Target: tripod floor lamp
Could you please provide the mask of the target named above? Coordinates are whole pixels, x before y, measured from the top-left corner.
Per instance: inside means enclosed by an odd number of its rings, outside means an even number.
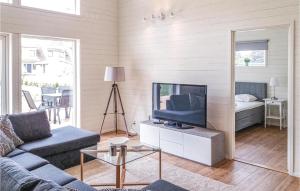
[[[130,136],[128,129],[127,124],[125,117],[125,114],[122,101],[121,98],[117,82],[125,81],[125,74],[124,67],[112,67],[108,66],[110,67],[106,67],[105,75],[104,77],[104,81],[108,81],[113,82],[111,92],[110,90],[110,95],[108,100],[104,114],[104,117],[101,125],[100,134],[101,135],[103,127],[107,114],[111,114],[114,115],[114,125],[116,133],[117,135],[118,131],[118,115],[122,115],[124,122],[127,136]],[[111,100],[113,100],[113,111],[112,113],[108,113],[108,111],[110,104]],[[120,103],[121,111],[120,113],[118,110],[118,102]]]

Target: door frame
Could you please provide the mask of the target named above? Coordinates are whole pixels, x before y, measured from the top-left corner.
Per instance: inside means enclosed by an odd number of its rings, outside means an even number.
[[[9,112],[10,107],[10,102],[9,89],[10,91],[9,85],[9,81],[10,75],[9,75],[10,57],[10,36],[8,33],[4,33],[0,32],[0,36],[3,37],[4,41],[3,43],[4,47],[3,56],[4,56],[2,62],[4,62],[3,70],[1,75],[3,75],[3,80],[4,92],[1,96],[1,97],[2,106],[1,111],[2,109],[4,114]]]
[[[74,117],[74,126],[78,128],[81,124],[80,111],[81,106],[80,103],[80,40],[78,39],[59,37],[49,36],[37,35],[23,34],[19,34],[18,36],[19,42],[18,41],[19,45],[18,44],[19,49],[18,70],[19,71],[17,75],[18,77],[18,81],[20,85],[17,91],[18,97],[18,103],[19,112],[21,112],[22,108],[22,85],[21,81],[22,69],[22,45],[21,41],[22,37],[26,37],[40,39],[53,40],[57,40],[72,41],[74,44],[74,64],[73,68],[74,72],[73,79],[73,99],[74,107],[73,105]]]
[[[231,97],[230,101],[231,103],[230,112],[231,117],[229,124],[230,129],[229,136],[230,140],[229,144],[230,144],[229,158],[234,160],[235,152],[235,34],[237,31],[241,31],[254,30],[260,28],[269,28],[283,26],[287,26],[289,30],[288,31],[288,125],[287,130],[288,128],[287,156],[287,160],[288,174],[295,176],[294,161],[295,152],[294,145],[295,141],[294,140],[294,116],[295,110],[294,106],[295,98],[295,90],[294,92],[295,84],[295,73],[294,69],[295,65],[295,21],[293,20],[288,23],[284,23],[276,25],[265,25],[253,27],[239,28],[233,29],[229,31],[229,36],[230,44],[229,42],[230,48],[229,46],[230,54],[229,52],[230,58],[230,70],[229,68],[230,76],[230,85],[231,83],[230,90]]]

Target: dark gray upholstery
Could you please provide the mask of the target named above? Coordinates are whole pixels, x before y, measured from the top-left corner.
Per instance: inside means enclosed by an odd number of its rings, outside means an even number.
[[[46,180],[41,180],[35,187],[33,191],[67,191],[67,189],[63,187],[52,181]]]
[[[69,126],[65,127],[59,128],[58,129],[54,129],[52,132],[52,136],[44,139],[38,140],[21,145],[23,146],[18,147],[23,150],[28,151],[42,157],[45,157],[62,153],[83,148],[94,145],[99,141],[99,135],[88,131],[73,127]]]
[[[74,180],[76,181],[72,181],[72,182],[65,185],[64,186],[64,187],[69,188],[76,189],[82,191],[97,191],[97,190],[86,184],[78,180]]]
[[[45,138],[51,136],[50,125],[45,111],[38,111],[36,112],[32,112],[24,113],[9,115],[8,119],[9,118],[13,126],[15,132],[19,137],[21,139],[25,142],[33,141],[39,139]]]
[[[267,96],[267,83],[263,83],[247,82],[236,82],[235,85],[235,95],[242,94],[249,94],[255,96],[260,101],[266,98]]]
[[[28,170],[32,170],[38,168],[47,164],[49,162],[44,159],[32,154],[27,152],[28,153],[25,153],[11,157],[11,159],[22,166],[26,169]]]
[[[47,159],[51,164],[52,164],[57,167],[61,169],[66,169],[80,164],[80,149],[76,150],[69,151],[54,155],[51,155],[43,158]],[[94,159],[94,158],[86,156],[85,157],[85,161],[95,160]]]
[[[11,157],[21,154],[26,152],[17,148],[15,150],[7,154],[6,157]]]
[[[182,188],[168,182],[164,180],[159,180],[155,182],[143,189],[154,191],[189,191],[187,190]]]
[[[254,108],[238,112],[235,113],[235,130],[238,131],[256,124],[262,123],[264,120],[264,106]],[[235,90],[235,94],[249,94],[254,96],[258,98],[258,101],[263,101],[267,96],[267,83],[263,83],[243,82],[236,82]]]
[[[28,171],[18,164],[9,158],[4,157],[0,157],[0,167],[1,173],[0,181],[1,179],[0,190],[3,191],[10,191],[27,190],[31,190],[37,185],[40,180],[39,178],[33,175]]]
[[[48,164],[36,169],[31,171],[32,173],[42,179],[47,180],[51,180],[60,185],[63,186],[77,179],[75,179],[75,178],[63,171],[57,168],[50,164]]]

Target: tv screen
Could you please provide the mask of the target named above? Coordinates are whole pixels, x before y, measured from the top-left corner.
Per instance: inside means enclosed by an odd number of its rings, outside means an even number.
[[[176,123],[177,126],[184,124],[202,127],[206,128],[207,112],[207,85],[194,85],[180,84],[158,83],[153,83],[152,90],[152,114],[154,119],[157,119]]]

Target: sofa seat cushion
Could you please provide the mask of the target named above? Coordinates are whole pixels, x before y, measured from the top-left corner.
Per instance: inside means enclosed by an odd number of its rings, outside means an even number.
[[[26,169],[30,171],[31,170],[38,168],[47,164],[49,164],[49,162],[44,159],[41,158],[37,156],[30,153],[22,153],[22,154],[11,157],[12,160],[19,164]]]
[[[77,179],[75,179],[75,178],[65,172],[50,164],[48,164],[41,167],[31,171],[33,174],[42,179],[47,180],[53,181],[58,184],[62,186],[63,186]]]
[[[67,189],[63,187],[52,181],[46,180],[41,180],[35,187],[33,191],[68,191]]]
[[[90,186],[78,180],[74,180],[76,181],[73,181],[63,186],[66,188],[69,188],[78,190],[83,191],[97,191],[97,190]]]
[[[26,152],[17,148],[16,149],[6,155],[6,157],[11,157],[16,156],[20,154],[24,153]]]
[[[189,191],[166,181],[164,180],[159,180],[155,182],[143,189],[146,189],[144,190],[159,191]]]
[[[0,190],[7,191],[29,190],[33,190],[33,189],[40,181],[40,179],[32,174],[27,170],[9,158],[5,157],[0,157],[0,178],[1,182],[0,186]]]
[[[99,135],[91,132],[74,127],[70,126],[60,128],[52,130],[52,136],[47,138],[38,140],[24,144],[19,148],[26,151],[27,151],[42,157],[50,156],[69,151],[84,148],[89,146],[94,145],[99,141]]]

